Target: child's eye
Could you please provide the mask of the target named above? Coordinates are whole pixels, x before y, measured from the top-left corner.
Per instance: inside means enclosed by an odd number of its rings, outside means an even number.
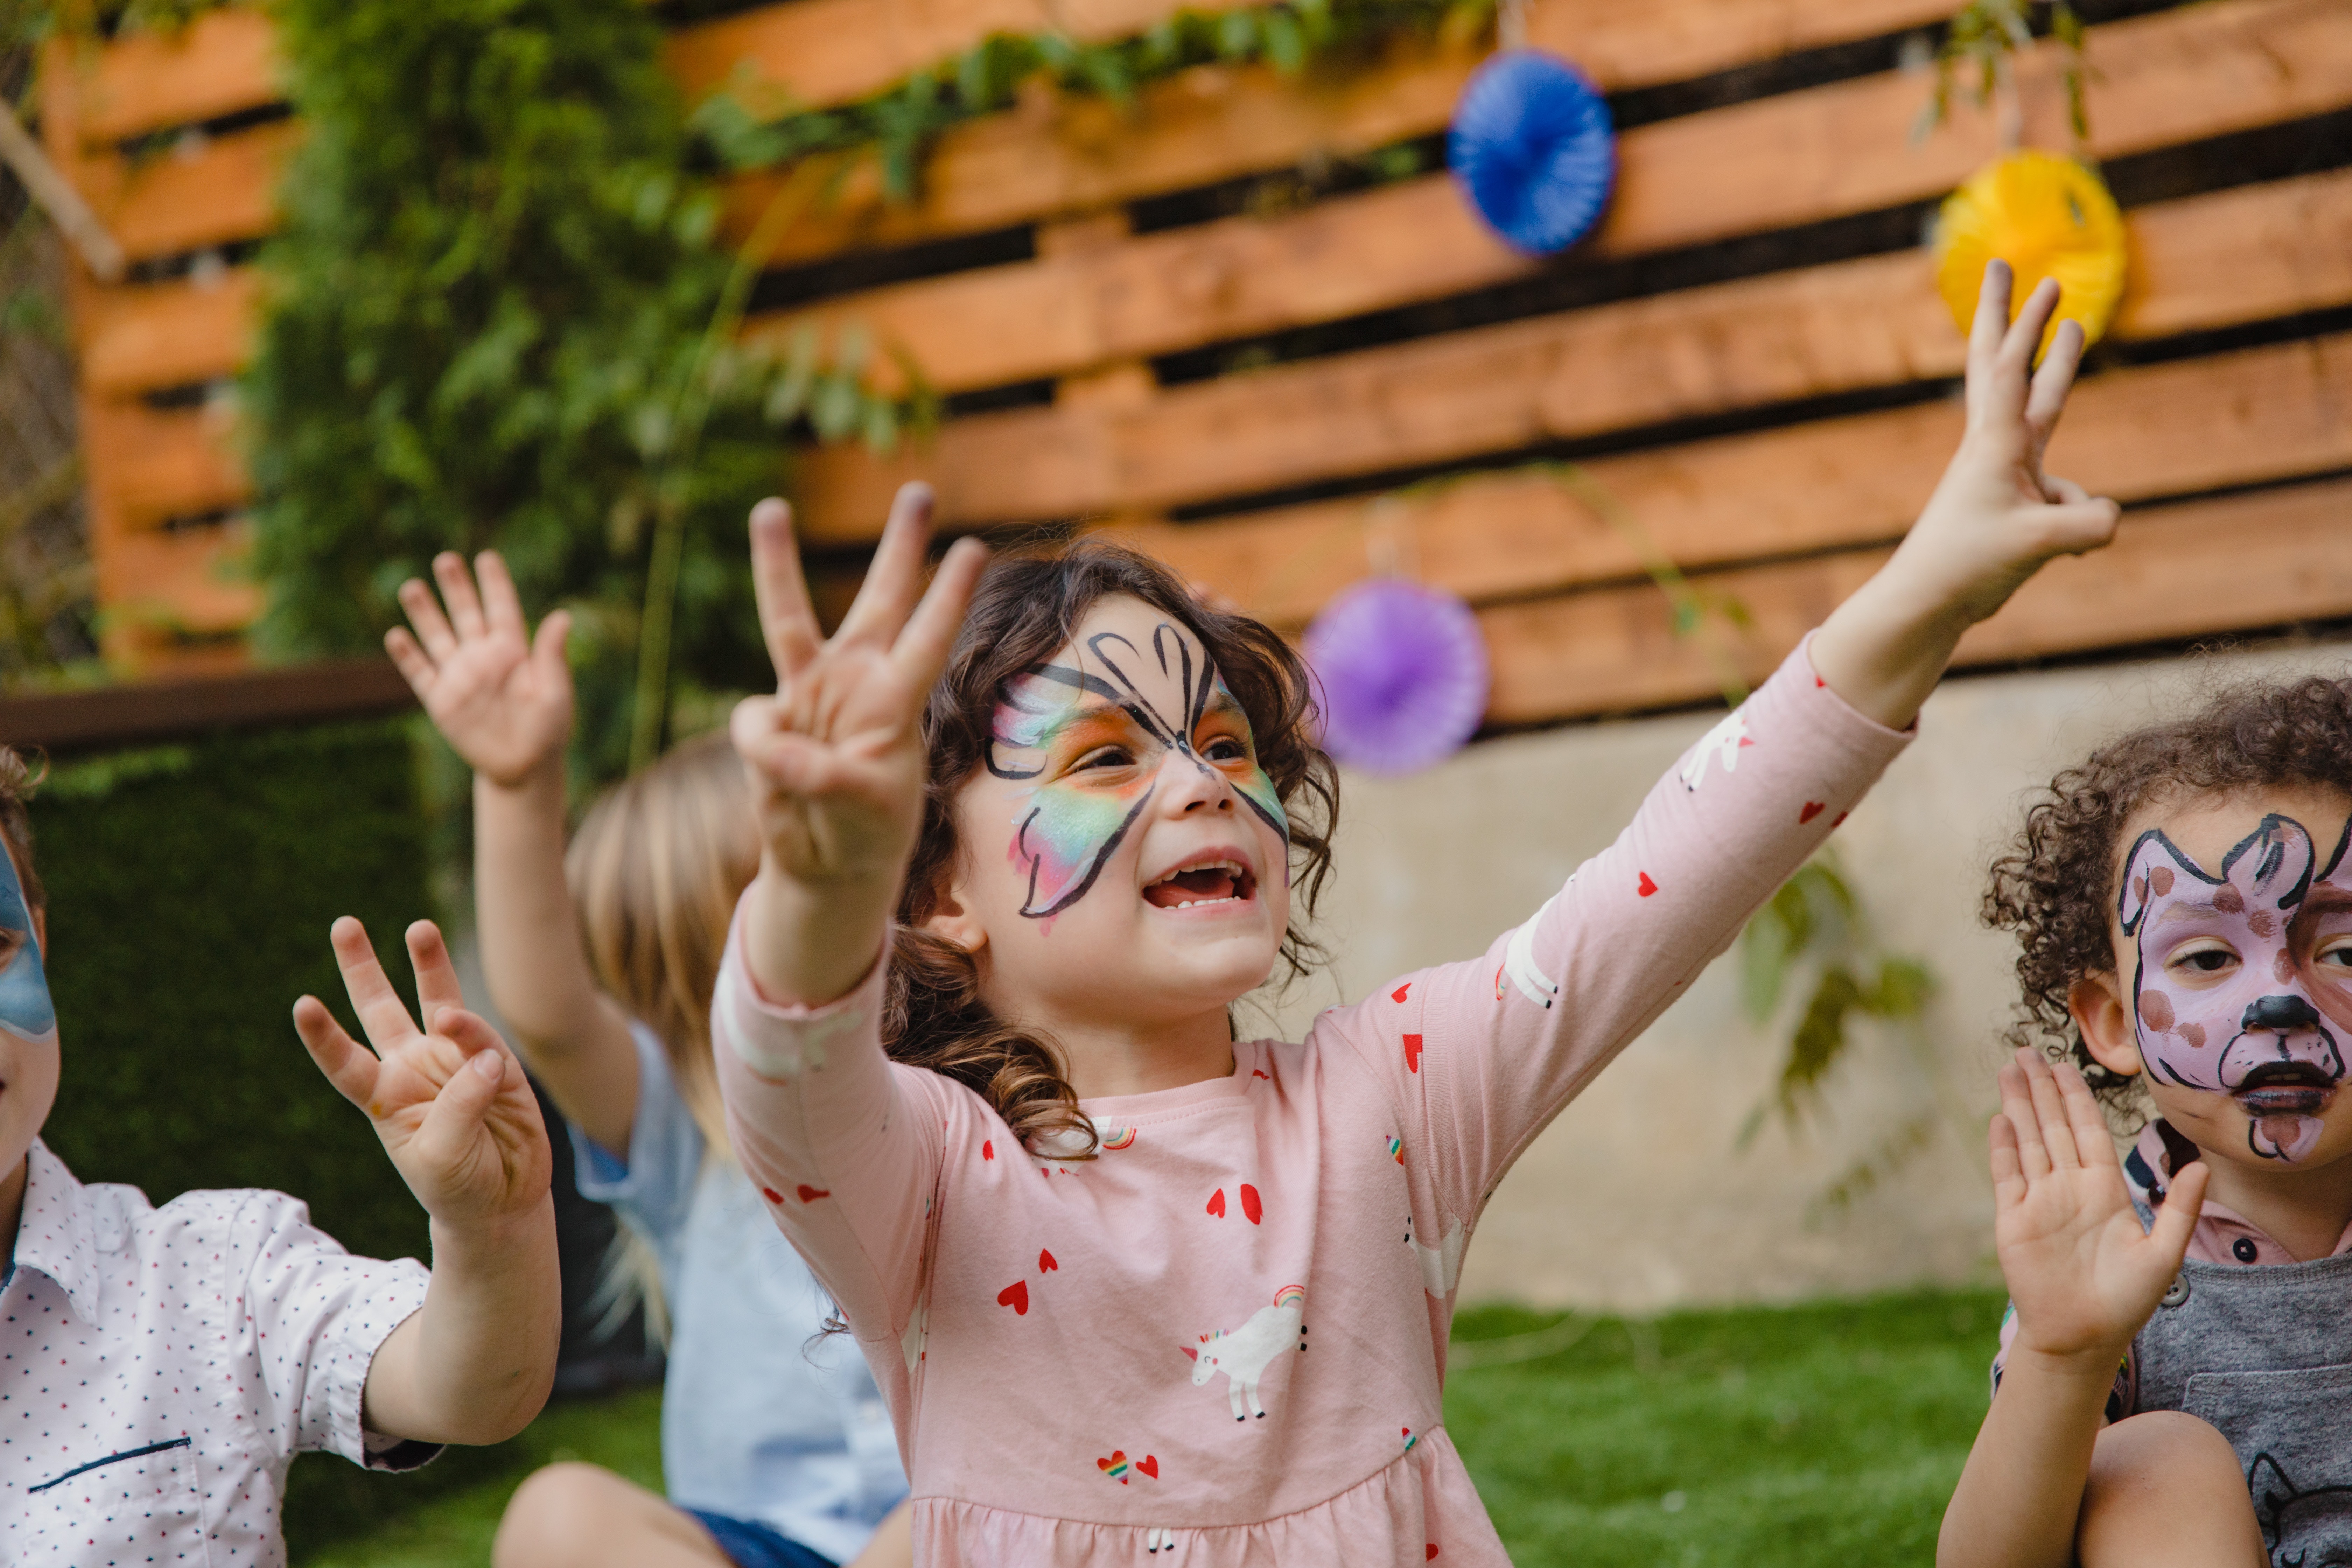
[[[1226,736],[1213,739],[1205,749],[1204,755],[1211,761],[1223,762],[1249,760],[1248,747],[1236,738]]]
[[[1070,772],[1076,773],[1106,768],[1119,768],[1132,765],[1134,759],[1128,748],[1121,746],[1104,746],[1087,753],[1072,765]]]
[[[2209,945],[2191,948],[2177,953],[2169,961],[2169,967],[2199,973],[2219,973],[2233,966],[2239,962],[2236,953],[2225,946]]]
[[[2332,940],[2323,944],[2317,956],[2320,962],[2342,967],[2352,968],[2352,938],[2340,938]]]

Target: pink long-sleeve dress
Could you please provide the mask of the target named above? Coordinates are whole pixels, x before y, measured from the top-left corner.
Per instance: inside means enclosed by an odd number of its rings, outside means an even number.
[[[780,1006],[761,996],[740,953],[740,917],[714,998],[716,1051],[735,1150],[788,1236],[838,1301],[891,1405],[913,1490],[918,1563],[931,1568],[1176,1562],[1200,1568],[1287,1564],[1507,1564],[1504,1549],[1442,1424],[1444,1363],[1464,1247],[1495,1184],[1565,1103],[1679,994],[1872,784],[1906,738],[1863,717],[1826,689],[1802,649],[1655,785],[1631,826],[1527,921],[1475,958],[1395,978],[1365,1001],[1321,1014],[1302,1042],[1238,1041],[1233,1075],[1150,1094],[1085,1100],[1102,1148],[1090,1162],[1024,1147],[983,1099],[950,1079],[887,1060],[877,1038],[882,966],[851,994],[817,1010]]]

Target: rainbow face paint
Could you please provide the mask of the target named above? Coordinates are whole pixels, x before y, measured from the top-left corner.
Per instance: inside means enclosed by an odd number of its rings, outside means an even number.
[[[2228,853],[2216,878],[2178,849],[2160,829],[2144,832],[2126,858],[2118,910],[2124,931],[2137,942],[2131,1006],[2142,1060],[2155,1081],[2232,1095],[2247,1112],[2252,1152],[2290,1163],[2309,1153],[2323,1131],[2322,1114],[2347,1074],[2345,1045],[2352,1020],[2352,978],[2318,960],[2352,943],[2339,917],[2335,935],[2323,937],[2320,922],[2352,910],[2352,868],[2343,865],[2352,824],[2322,869],[2310,832],[2292,818],[2273,813]]]
[[[56,1018],[31,916],[16,871],[8,858],[0,854],[0,931],[5,931],[10,945],[5,963],[0,963],[0,1027],[28,1041],[44,1042],[55,1037]]]
[[[1020,913],[1040,921],[1058,914],[1085,896],[1150,805],[1170,752],[1229,784],[1241,801],[1286,844],[1287,820],[1271,781],[1255,763],[1247,718],[1189,632],[1164,620],[1153,628],[1147,652],[1120,632],[1101,632],[1086,638],[1086,653],[1102,674],[1057,661],[1040,665],[1010,683],[994,716],[984,764],[995,778],[1031,784],[1014,817],[1009,857],[1026,869],[1028,888]]]

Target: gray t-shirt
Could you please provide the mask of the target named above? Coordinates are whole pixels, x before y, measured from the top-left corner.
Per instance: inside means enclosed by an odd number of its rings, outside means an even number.
[[[711,1155],[678,1090],[659,1039],[640,1024],[633,1028],[639,1061],[639,1097],[625,1163],[598,1146],[572,1125],[580,1192],[608,1205],[651,1242],[661,1262],[671,1328],[662,1416],[663,1460],[669,1498],[681,1507],[759,1521],[839,1563],[856,1556],[883,1516],[908,1493],[888,1412],[851,1335],[814,1340],[832,1309],[828,1297],[772,1220],[759,1194],[733,1163]]]

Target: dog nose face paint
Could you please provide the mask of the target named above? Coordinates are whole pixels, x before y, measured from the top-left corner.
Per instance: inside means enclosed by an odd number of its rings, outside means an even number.
[[[1272,782],[1256,763],[1248,720],[1191,632],[1165,619],[1151,629],[1145,647],[1118,631],[1099,632],[1086,637],[1083,656],[1074,647],[1012,681],[994,713],[984,764],[996,778],[1031,784],[1015,815],[1008,854],[1028,879],[1021,915],[1044,921],[1066,910],[1090,891],[1109,859],[1144,816],[1161,782],[1169,755],[1227,783],[1253,814],[1286,843],[1288,823]]]
[[[44,1043],[55,1037],[56,1019],[29,910],[12,861],[0,855],[0,933],[4,933],[8,947],[5,963],[0,963],[0,1027],[30,1042]]]
[[[2323,1131],[2320,1117],[2346,1076],[2346,1047],[2352,1035],[2352,868],[2345,867],[2345,838],[2321,868],[2311,833],[2293,819],[2273,813],[2227,853],[2217,879],[2179,851],[2159,829],[2142,834],[2126,862],[2119,911],[2124,930],[2137,944],[2133,1004],[2137,1042],[2146,1067],[2156,1081],[2233,1095],[2249,1116],[2249,1144],[2257,1155],[2294,1162],[2308,1153]]]

